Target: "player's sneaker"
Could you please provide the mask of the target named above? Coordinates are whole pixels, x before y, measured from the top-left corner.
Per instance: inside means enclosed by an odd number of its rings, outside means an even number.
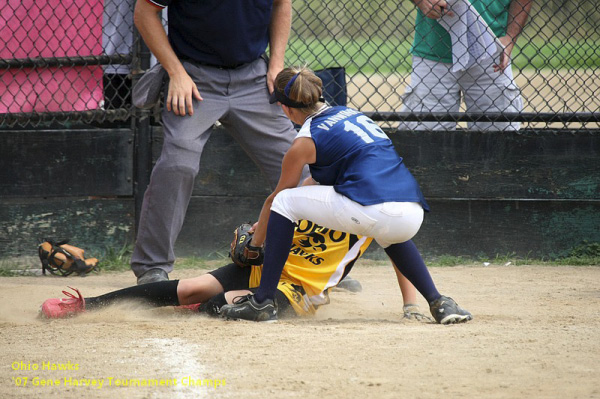
[[[71,287],[68,287],[77,293],[77,297],[68,291],[61,291],[69,298],[59,298],[45,300],[40,309],[40,316],[47,318],[63,318],[72,316],[85,311],[85,301],[79,290]]]
[[[430,309],[431,313],[437,322],[441,324],[463,323],[473,319],[472,314],[460,307],[451,297],[442,296],[430,304]]]
[[[228,319],[240,319],[254,321],[269,322],[273,322],[277,320],[277,308],[273,300],[269,299],[260,304],[256,302],[253,294],[248,294],[248,295],[236,297],[233,301],[233,304],[228,304],[221,307],[220,312],[222,316]]]

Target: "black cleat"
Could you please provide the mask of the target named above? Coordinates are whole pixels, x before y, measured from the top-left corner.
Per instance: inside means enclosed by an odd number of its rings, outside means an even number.
[[[139,277],[137,279],[137,285],[141,285],[151,283],[164,281],[168,281],[169,279],[167,272],[162,269],[158,268],[154,268],[147,271]]]
[[[461,308],[451,297],[442,296],[430,304],[430,311],[436,321],[440,324],[445,324],[462,323],[473,319],[471,313]]]
[[[269,322],[273,322],[277,321],[277,308],[273,300],[269,299],[260,304],[256,302],[253,294],[248,294],[248,295],[236,297],[233,301],[233,304],[228,304],[221,307],[220,312],[222,316],[228,319],[239,319],[252,321]]]

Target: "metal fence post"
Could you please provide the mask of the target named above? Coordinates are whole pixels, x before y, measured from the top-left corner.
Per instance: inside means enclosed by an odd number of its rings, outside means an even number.
[[[134,141],[134,187],[135,219],[135,233],[137,234],[144,193],[149,183],[152,159],[151,129],[150,124],[151,112],[147,110],[141,110],[137,109],[133,111],[132,126]],[[143,72],[150,68],[151,53],[138,32],[135,28],[134,30],[133,65],[132,64],[133,82],[134,86]]]

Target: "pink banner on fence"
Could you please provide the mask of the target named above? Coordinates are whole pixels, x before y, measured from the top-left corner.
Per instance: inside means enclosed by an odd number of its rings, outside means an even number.
[[[0,59],[21,58],[79,56],[100,55],[102,51],[102,28],[103,0],[8,0],[0,9]],[[103,98],[103,90],[102,81],[103,71],[101,66],[84,67],[34,68],[15,69],[0,71],[0,113],[75,111],[97,109]]]

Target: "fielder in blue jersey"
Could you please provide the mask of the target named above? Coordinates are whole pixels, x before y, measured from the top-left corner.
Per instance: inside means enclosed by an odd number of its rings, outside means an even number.
[[[437,322],[443,324],[465,322],[472,319],[471,314],[457,305],[455,301],[439,293],[427,269],[411,239],[418,231],[422,223],[424,214],[429,208],[416,181],[404,164],[387,135],[370,119],[358,111],[345,107],[329,107],[322,98],[322,82],[310,69],[302,68],[285,68],[275,78],[275,88],[270,101],[279,103],[287,117],[302,127],[283,159],[281,174],[277,187],[265,202],[250,245],[261,246],[267,243],[260,286],[256,293],[237,298],[233,304],[224,306],[221,310],[224,317],[260,321],[272,321],[277,319],[277,308],[274,298],[280,276],[291,246],[295,221],[306,219],[331,229],[374,238],[383,248],[395,266],[417,289],[429,303],[432,314]],[[311,176],[298,188],[304,165],[309,165]]]

